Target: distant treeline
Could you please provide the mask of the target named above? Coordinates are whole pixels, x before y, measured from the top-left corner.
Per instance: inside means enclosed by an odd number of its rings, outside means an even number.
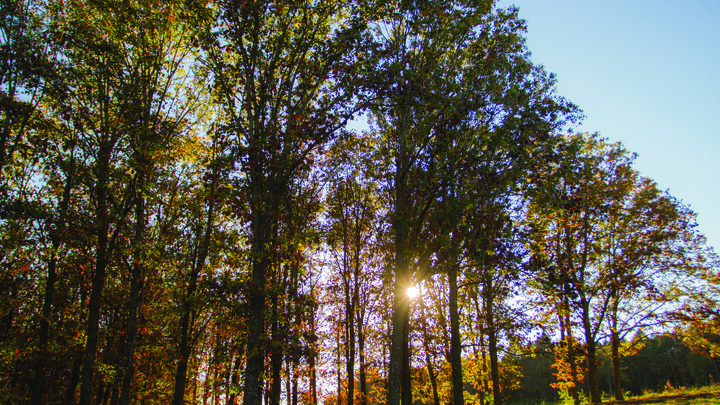
[[[661,392],[669,386],[674,388],[704,386],[720,381],[720,361],[693,352],[676,337],[664,335],[646,339],[641,343],[642,347],[636,354],[623,358],[623,375],[622,384],[626,394],[639,395],[648,391]],[[554,359],[551,343],[547,338],[540,338],[534,346],[535,356],[523,356],[517,360],[523,370],[523,376],[521,380],[521,388],[514,391],[511,396],[513,402],[551,401],[560,400],[558,390],[550,386],[557,381],[552,366]],[[610,344],[602,345],[598,352],[600,388],[605,396],[614,395],[612,364],[610,353]],[[588,393],[587,386],[579,387],[584,393]]]

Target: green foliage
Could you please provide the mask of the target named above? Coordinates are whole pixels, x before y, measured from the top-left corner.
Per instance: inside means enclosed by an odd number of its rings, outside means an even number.
[[[597,344],[598,373],[604,391],[612,354],[605,337],[618,336],[626,390],[704,384],[716,370],[714,361],[688,351],[675,340],[647,339],[643,347],[627,337],[671,324],[689,347],[705,356],[717,355],[717,258],[698,235],[693,212],[633,169],[633,156],[621,146],[587,134],[560,136],[581,115],[576,107],[555,93],[555,77],[532,63],[524,42],[526,27],[515,9],[498,9],[493,1],[299,2],[221,1],[81,1],[1,0],[0,11],[0,398],[3,402],[74,403],[258,402],[264,394],[271,405],[343,400],[349,405],[397,401],[398,387],[428,403],[463,399],[472,403],[502,402],[514,389],[517,397],[552,400],[548,372],[557,352],[556,372],[567,381],[573,353],[576,378],[584,373],[583,356]],[[535,328],[566,339],[537,341],[530,357],[513,357]],[[411,302],[404,295],[411,283],[423,293]],[[362,134],[353,129],[352,120],[369,121]],[[560,350],[567,341],[578,342],[570,354]],[[652,364],[648,374],[635,373],[640,364]]]

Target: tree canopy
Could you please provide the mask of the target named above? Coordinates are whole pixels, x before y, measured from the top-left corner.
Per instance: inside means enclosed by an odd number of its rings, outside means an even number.
[[[543,381],[537,395],[544,396],[550,384],[579,404],[581,388],[598,404],[603,390],[622,400],[624,386],[637,391],[639,376],[622,374],[644,353],[682,343],[701,356],[718,356],[719,260],[697,229],[691,209],[633,168],[634,156],[619,143],[574,130],[582,111],[556,93],[554,76],[532,62],[525,44],[526,26],[514,8],[500,9],[493,0],[353,2],[1,0],[0,15],[0,401],[11,403],[170,403],[317,404],[505,403],[528,381]],[[612,363],[612,382],[601,373],[605,357]],[[692,356],[697,371],[717,364]]]

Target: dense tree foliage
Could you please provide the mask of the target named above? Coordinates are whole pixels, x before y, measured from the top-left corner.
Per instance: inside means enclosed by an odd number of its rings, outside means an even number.
[[[596,135],[572,133],[579,109],[555,93],[555,77],[532,63],[524,42],[525,25],[514,9],[501,9],[491,0],[354,2],[1,0],[0,9],[0,401],[6,403],[170,403],[317,404],[504,403],[523,385],[526,394],[548,399],[550,385],[579,403],[582,389],[597,404],[603,391],[621,395],[660,385],[705,384],[716,369],[718,345],[719,260],[697,232],[693,211],[632,168],[633,155]],[[635,364],[671,350],[687,358],[670,377],[657,360],[652,374],[635,374]],[[677,337],[653,337],[673,331]]]

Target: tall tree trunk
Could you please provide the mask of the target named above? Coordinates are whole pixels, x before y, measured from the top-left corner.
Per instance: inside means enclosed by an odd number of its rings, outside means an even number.
[[[217,171],[213,171],[209,197],[210,202],[208,208],[206,222],[201,232],[202,238],[198,243],[200,244],[191,260],[191,271],[189,277],[187,290],[183,305],[183,315],[181,319],[181,334],[178,363],[175,374],[175,382],[173,400],[173,405],[180,405],[184,404],[185,391],[186,387],[188,366],[189,359],[193,349],[192,330],[197,313],[194,307],[195,295],[197,291],[197,284],[199,276],[208,254],[213,229],[215,206],[215,186],[217,179]]]
[[[292,382],[294,378],[293,369],[293,365],[290,356],[286,356],[285,364],[286,370],[286,384],[285,388],[286,394],[286,400],[285,405],[292,405]]]
[[[292,360],[292,385],[291,387],[292,391],[290,405],[298,405],[299,394],[298,383],[298,372],[299,370],[297,357]]]
[[[449,313],[449,305],[444,305],[444,299],[435,300],[435,308],[439,316],[438,317],[439,326],[442,334],[442,347],[445,348],[443,354],[446,362],[452,363],[451,359],[450,348],[451,344],[451,340],[450,336],[448,332],[448,327],[447,320],[449,316],[446,312],[447,310]],[[449,296],[448,301],[449,303]]]
[[[401,270],[405,265],[404,252],[398,252],[396,262],[396,277],[394,293],[394,301],[392,319],[392,328],[389,371],[388,382],[388,405],[400,405],[402,389],[402,377],[404,357],[407,353],[407,341],[405,340],[406,332],[406,317],[409,311],[409,302],[407,297],[406,290],[409,284],[408,270]],[[404,403],[401,405],[409,405]]]
[[[407,147],[407,140],[409,125],[409,112],[407,107],[402,107],[400,112],[401,122],[399,126],[394,187],[395,199],[395,218],[392,226],[395,236],[394,291],[389,371],[388,378],[387,405],[400,405],[403,388],[402,374],[403,370],[404,356],[408,354],[406,335],[407,337],[406,321],[409,310],[409,300],[406,293],[411,281],[411,276],[408,264],[408,213],[410,204],[407,187],[407,173],[410,163]],[[406,402],[401,405],[412,405]]]
[[[420,303],[419,302],[423,339],[423,347],[425,354],[426,367],[431,384],[433,396],[433,405],[440,405],[437,383],[437,376],[434,370],[433,363],[430,353],[430,344],[429,346],[430,339],[428,331],[427,320],[425,313],[425,307],[424,302],[421,298]]]
[[[235,361],[234,361],[231,373],[230,385],[229,390],[229,396],[227,400],[227,404],[234,405],[236,401],[236,393],[238,382],[238,375],[244,350],[243,351],[243,346],[240,346],[240,349],[236,355]]]
[[[477,333],[479,337],[480,353],[478,353],[476,348],[474,348],[475,356],[477,360],[481,361],[482,370],[482,374],[483,396],[490,391],[489,385],[487,377],[486,347],[485,342],[485,327],[483,322],[477,322],[478,328]],[[477,296],[472,296],[472,298],[475,309],[476,314],[484,314],[484,312],[480,309],[479,300]],[[483,401],[483,405],[487,402]]]
[[[280,405],[281,389],[282,384],[281,377],[281,371],[283,362],[282,341],[279,330],[278,319],[279,315],[278,310],[278,297],[276,293],[271,294],[272,310],[271,335],[272,336],[270,350],[271,382],[271,390],[270,405]]]
[[[139,314],[142,309],[142,292],[144,281],[143,267],[144,261],[144,252],[146,248],[144,245],[145,229],[145,200],[142,194],[144,190],[144,173],[139,173],[136,184],[135,211],[135,231],[133,247],[133,262],[131,266],[131,284],[130,299],[128,304],[127,321],[127,336],[126,347],[124,355],[125,362],[125,366],[120,397],[120,405],[129,405],[130,401],[130,393],[134,371],[134,362],[135,346],[137,339],[139,319]]]
[[[575,356],[574,343],[570,321],[569,309],[568,312],[564,313],[564,323],[563,321],[565,336],[565,342],[567,349],[567,353],[570,369],[572,386],[569,390],[569,393],[573,399],[574,405],[580,405],[580,401],[578,389],[579,385],[577,374],[577,368]],[[568,304],[566,295],[565,300],[566,308]]]
[[[91,285],[91,290],[88,307],[88,316],[86,326],[86,343],[82,358],[82,367],[80,381],[80,392],[79,405],[90,405],[95,367],[95,358],[98,341],[100,312],[102,304],[102,294],[105,283],[105,274],[110,255],[108,234],[110,223],[108,203],[109,162],[113,146],[106,142],[100,146],[98,154],[96,188],[96,206],[94,222],[97,227],[96,232],[97,240],[95,246],[96,258],[94,272]]]
[[[581,296],[581,302],[583,309],[583,324],[586,343],[586,363],[588,374],[588,379],[587,383],[589,387],[591,400],[592,404],[601,404],[601,399],[597,371],[596,344],[590,319],[590,313],[589,304],[584,296]]]
[[[355,361],[355,345],[354,302],[354,296],[350,295],[349,290],[352,286],[348,285],[350,280],[349,274],[345,286],[345,315],[346,323],[345,327],[346,331],[346,366],[347,388],[346,405],[353,405],[355,377],[354,373]]]
[[[316,309],[317,305],[314,300],[315,300],[314,293],[311,298],[312,300],[311,304],[309,325],[310,327],[310,333],[313,338],[310,343],[308,361],[310,369],[310,381],[311,405],[318,405],[317,384],[317,372],[316,368],[317,352],[316,340],[314,338],[316,331]]]
[[[360,362],[359,371],[360,405],[367,405],[368,392],[367,379],[367,368],[365,354],[365,341],[364,318],[364,311],[360,310],[357,313],[358,335],[358,342],[359,364]]]
[[[494,320],[494,289],[492,277],[486,277],[483,294],[485,299],[485,316],[487,325],[488,345],[488,351],[490,362],[490,369],[492,382],[493,404],[497,405],[501,405],[499,370],[498,361],[497,338],[497,333]]]
[[[266,243],[269,232],[267,220],[264,215],[257,211],[260,205],[257,201],[253,204],[255,211],[252,218],[252,271],[248,294],[249,311],[247,345],[247,357],[245,373],[245,383],[243,401],[243,405],[262,405],[262,391],[263,384],[262,377],[265,355],[265,349],[262,345],[262,338],[265,333],[265,291],[266,275],[269,264],[266,249]],[[256,199],[261,198],[262,193],[258,190],[253,190]]]
[[[620,347],[620,338],[618,330],[617,305],[617,300],[615,300],[612,305],[611,316],[611,346],[613,369],[614,392],[614,396],[617,401],[624,401],[624,396],[621,381],[621,370]]]
[[[448,258],[448,264],[447,268],[448,272],[449,296],[449,307],[451,330],[451,361],[452,379],[453,405],[464,405],[464,392],[462,371],[461,344],[459,321],[457,273],[458,271],[455,261],[454,255]]]
[[[411,374],[410,361],[411,355],[409,341],[409,309],[405,312],[405,316],[403,321],[404,325],[403,347],[402,370],[402,380],[401,403],[404,404],[413,404],[412,395]]]
[[[66,391],[65,400],[65,405],[71,405],[75,404],[75,393],[79,382],[80,374],[80,369],[82,361],[82,357],[77,355],[77,359],[73,366],[71,374],[70,382]]]
[[[367,401],[366,396],[366,380],[364,365],[364,352],[363,321],[363,314],[360,308],[361,304],[360,299],[361,269],[361,254],[363,242],[362,235],[364,227],[364,215],[355,214],[354,252],[353,261],[354,270],[353,279],[354,279],[352,305],[348,314],[349,318],[352,322],[350,330],[351,334],[350,339],[351,344],[350,351],[350,355],[353,364],[348,366],[348,370],[354,373],[356,348],[355,344],[356,334],[360,365],[359,370],[360,405],[366,405]],[[353,375],[353,380],[348,382],[353,385],[353,402],[354,400],[354,385],[355,383]],[[357,330],[354,328],[357,323]],[[347,404],[352,405],[352,403]]]
[[[341,367],[342,363],[341,334],[339,327],[336,332],[336,351],[337,355],[336,364],[336,376],[337,374],[336,385],[337,394],[336,403],[338,405],[342,405],[342,378]]]
[[[487,346],[485,343],[485,330],[484,326],[480,326],[480,342],[481,350],[480,355],[482,359],[482,370],[483,380],[482,378],[483,386],[483,394],[485,395],[491,391],[490,382],[491,378],[488,378],[488,373],[487,358],[489,357],[487,353]],[[489,404],[489,401],[483,401],[484,404]]]
[[[194,311],[189,306],[190,299],[188,298],[186,302],[183,315],[181,321],[181,334],[179,356],[175,374],[175,382],[173,400],[173,405],[183,405],[185,402],[185,393],[187,377],[188,364],[192,349],[191,338],[191,324],[194,319]],[[188,289],[188,296],[195,293],[197,280],[197,275],[191,276],[191,283]]]
[[[49,339],[49,322],[52,315],[52,303],[54,296],[55,283],[57,279],[56,269],[57,257],[56,253],[59,245],[59,238],[52,238],[52,249],[51,256],[48,262],[47,278],[46,282],[43,306],[42,315],[38,340],[38,355],[35,363],[30,404],[33,405],[40,405],[43,401],[46,371],[44,365],[47,365],[48,354],[47,347]]]
[[[49,338],[50,320],[52,316],[52,309],[55,292],[55,284],[57,280],[57,252],[59,248],[61,239],[65,229],[65,220],[70,200],[70,196],[74,181],[74,166],[75,162],[71,159],[69,168],[63,189],[63,193],[58,212],[58,220],[53,225],[54,229],[51,231],[50,236],[52,249],[50,257],[48,261],[48,268],[43,305],[42,315],[38,340],[38,356],[35,365],[30,402],[31,405],[38,405],[43,403],[43,398],[45,387],[45,382],[46,372],[45,368],[48,356],[47,349]]]

